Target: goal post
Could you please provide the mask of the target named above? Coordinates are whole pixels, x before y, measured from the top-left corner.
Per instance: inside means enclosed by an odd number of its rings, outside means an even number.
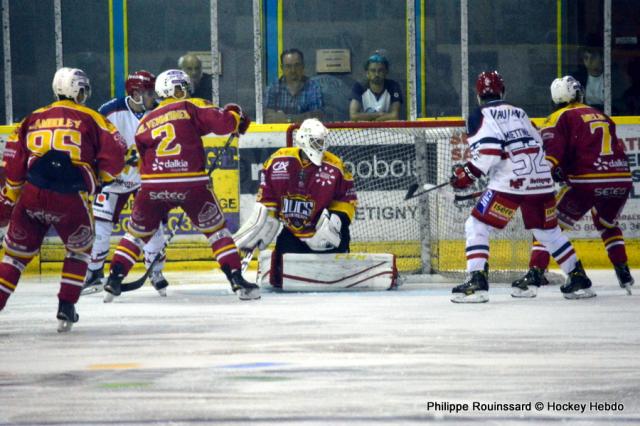
[[[454,203],[454,191],[448,186],[405,201],[406,190],[413,184],[438,184],[449,181],[454,164],[466,161],[469,157],[464,122],[459,120],[446,121],[342,122],[324,124],[329,130],[327,150],[339,156],[353,175],[358,201],[355,218],[351,228],[351,251],[356,252],[383,252],[396,254],[398,270],[405,274],[440,274],[457,278],[464,275],[466,261],[464,253],[464,223],[475,203],[474,199]],[[527,269],[531,236],[525,229],[518,214],[506,229],[492,236],[490,266],[493,281],[507,281],[521,275]],[[286,130],[287,146],[293,146],[295,133],[300,124],[293,124]]]

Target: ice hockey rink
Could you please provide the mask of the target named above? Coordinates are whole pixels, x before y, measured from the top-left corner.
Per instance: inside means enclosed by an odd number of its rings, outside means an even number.
[[[296,294],[264,293],[261,301],[242,302],[232,295],[220,274],[200,272],[169,272],[169,296],[161,299],[149,285],[105,305],[100,295],[83,296],[77,306],[81,320],[66,334],[56,333],[57,276],[24,279],[0,316],[0,424],[57,425],[111,425],[300,424],[307,425],[380,424],[384,425],[434,423],[457,425],[497,424],[640,424],[640,327],[640,291],[629,297],[618,286],[612,271],[590,271],[597,298],[571,301],[563,299],[557,286],[542,288],[537,299],[512,299],[507,285],[493,285],[487,305],[456,305],[449,301],[450,284],[407,283],[399,291]]]

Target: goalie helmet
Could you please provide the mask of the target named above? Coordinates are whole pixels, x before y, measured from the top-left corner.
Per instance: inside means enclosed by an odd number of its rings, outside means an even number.
[[[142,92],[149,90],[155,90],[155,85],[156,77],[151,73],[145,70],[140,70],[128,75],[125,85],[127,95],[132,96],[135,89]]]
[[[61,97],[72,99],[77,103],[84,104],[91,94],[91,87],[89,79],[83,70],[75,68],[64,67],[57,70],[53,77],[52,86],[53,92],[57,99]],[[84,97],[81,102],[78,99],[81,93],[83,93]]]
[[[551,95],[553,103],[557,105],[565,103],[569,103],[577,101],[581,101],[584,93],[584,90],[580,82],[570,75],[568,75],[561,78],[556,78],[552,83],[550,87]]]
[[[504,81],[501,75],[496,71],[486,71],[479,74],[476,81],[476,91],[479,98],[481,99],[489,97],[496,97],[501,99],[504,95],[505,89]]]
[[[311,118],[303,121],[295,136],[296,145],[302,149],[303,151],[315,165],[320,166],[322,161],[325,150],[325,139],[328,134],[328,130],[317,118]]]
[[[191,84],[190,79],[186,73],[180,70],[174,69],[173,69],[162,72],[156,79],[155,86],[155,90],[159,97],[164,98],[175,97],[176,88],[180,88],[183,92],[183,96],[180,98],[184,98],[188,96],[190,92],[190,88]]]

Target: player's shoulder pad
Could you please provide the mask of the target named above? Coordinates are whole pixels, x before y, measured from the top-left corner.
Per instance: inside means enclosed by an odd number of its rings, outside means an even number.
[[[190,103],[199,108],[214,108],[213,104],[209,101],[205,99],[199,98],[189,98],[185,100],[186,102]]]
[[[103,115],[106,116],[115,112],[120,111],[125,111],[128,109],[126,103],[126,98],[114,98],[104,104],[98,108],[98,112]]]
[[[573,103],[565,106],[555,111],[547,117],[544,121],[542,125],[542,129],[556,126],[560,119],[569,111],[574,110],[580,108],[587,108],[587,106],[583,104],[579,103]]]
[[[482,125],[484,119],[484,115],[482,111],[484,107],[478,107],[470,114],[467,120],[467,131],[468,137],[475,135]]]
[[[353,180],[353,177],[350,171],[346,167],[342,159],[338,156],[326,150],[323,157],[323,163],[327,163],[337,168],[343,176],[344,180]]]
[[[78,104],[74,104],[73,108],[90,116],[97,125],[103,130],[107,131],[111,133],[117,132],[116,128],[105,116],[94,110],[90,108],[83,105]]]
[[[265,162],[263,166],[264,169],[267,169],[273,162],[277,160],[285,157],[300,158],[299,153],[299,147],[285,147],[279,149],[270,156]]]

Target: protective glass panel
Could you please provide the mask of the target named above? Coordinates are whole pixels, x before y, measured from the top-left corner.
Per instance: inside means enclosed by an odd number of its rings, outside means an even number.
[[[460,52],[460,3],[446,0],[428,0],[426,4],[424,32],[426,40],[426,62],[424,66],[425,73],[422,77],[425,84],[425,99],[426,113],[421,114],[428,117],[461,116]]]
[[[4,81],[4,61],[5,59],[3,47],[0,51],[0,74],[1,78],[0,87],[0,123],[7,124],[11,124],[6,122],[5,96]],[[4,46],[4,37],[2,31],[0,31],[0,46]]]
[[[604,21],[603,16],[604,10],[602,0],[586,0],[579,2],[567,2],[565,6],[566,18],[563,23],[565,30],[565,46],[563,57],[563,75],[569,74],[575,77],[585,88],[585,103],[604,111],[604,86],[603,73],[604,69],[603,52],[604,41],[603,34]]]
[[[640,115],[640,9],[637,1],[631,0],[612,0],[612,94],[613,98],[612,113],[622,115]]]
[[[10,30],[12,70],[13,119],[15,123],[21,120],[32,111],[53,101],[51,84],[55,69],[55,46],[54,35],[53,2],[29,2],[13,0],[9,2],[10,14]]]
[[[528,0],[470,0],[468,9],[469,35],[469,104],[471,111],[476,105],[475,83],[477,75],[483,71],[498,70],[504,78],[506,87],[506,100],[524,109],[531,117],[546,116],[550,111],[549,85],[557,75],[556,24],[556,0],[541,0],[533,2]]]
[[[88,1],[84,0],[62,0],[62,21],[63,61],[64,66],[83,69],[90,79],[92,87],[92,96],[85,104],[92,108],[96,109],[111,98],[111,81],[109,47],[109,2],[97,0]],[[53,31],[47,35],[53,41]]]
[[[376,51],[387,60],[388,68],[381,80],[378,74],[378,80],[383,86],[385,78],[399,84],[387,83],[386,89],[390,96],[378,98],[371,95],[363,103],[359,92],[356,97],[361,101],[361,113],[369,109],[373,113],[391,111],[393,103],[400,99],[400,118],[406,117],[406,71],[407,66],[406,47],[406,2],[402,0],[360,0],[345,2],[331,2],[330,8],[325,0],[309,0],[305,1],[285,0],[283,4],[283,27],[281,36],[284,50],[296,48],[304,54],[304,68],[291,67],[284,70],[285,77],[282,81],[306,81],[301,76],[307,77],[313,82],[305,87],[306,93],[302,96],[299,91],[293,100],[287,95],[285,87],[266,89],[265,94],[265,122],[303,121],[304,115],[320,105],[324,121],[342,121],[350,119],[349,108],[355,83],[360,82],[362,89],[367,89],[369,78],[365,70],[366,62]],[[267,67],[266,80],[267,86],[277,84],[278,72]],[[295,83],[290,87],[300,90]],[[323,101],[318,101],[317,90]],[[266,45],[267,54],[273,54]]]
[[[197,59],[186,60],[184,71],[190,74],[197,96],[211,100],[211,44],[210,1],[201,1],[137,0],[128,2],[128,67],[130,72],[141,69],[145,69],[157,75],[164,70],[178,68],[178,61],[181,56],[190,53],[200,59],[201,66],[197,66]]]
[[[251,0],[238,0],[234,1],[218,1],[218,37],[221,54],[222,72],[220,76],[220,105],[231,102],[240,104],[244,111],[248,112],[251,117],[255,117],[255,87],[254,64],[253,29],[253,12]]]

